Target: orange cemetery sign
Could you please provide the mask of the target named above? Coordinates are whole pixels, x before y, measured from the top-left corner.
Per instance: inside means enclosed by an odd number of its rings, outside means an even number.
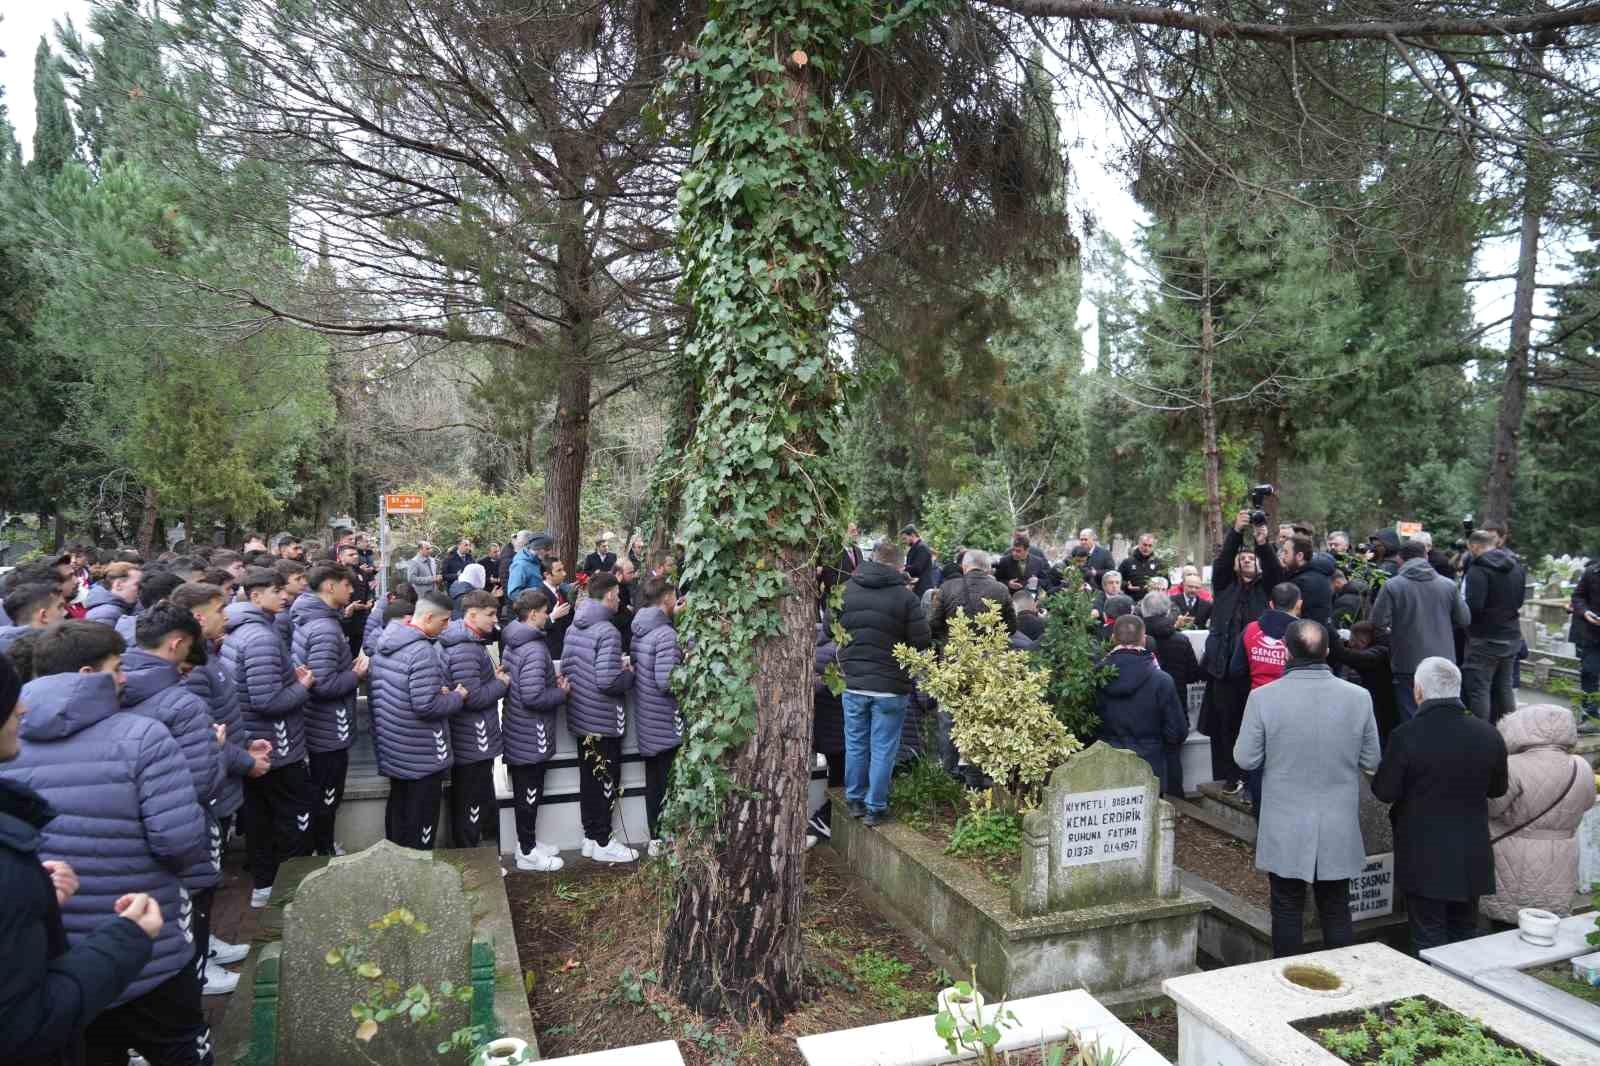
[[[423,514],[425,510],[425,497],[415,494],[386,494],[385,499],[385,509],[389,515]]]
[[[1415,537],[1423,531],[1423,526],[1422,522],[1400,521],[1397,524],[1397,533],[1401,536],[1408,539]]]

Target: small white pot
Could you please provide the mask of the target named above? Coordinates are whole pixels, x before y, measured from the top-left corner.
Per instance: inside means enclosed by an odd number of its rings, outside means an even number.
[[[527,1060],[528,1044],[520,1038],[506,1037],[489,1042],[483,1049],[483,1057],[484,1066],[510,1066]]]
[[[939,992],[937,1000],[937,1011],[941,1013],[947,1011],[959,1019],[963,1019],[973,1022],[978,1021],[982,1010],[985,1005],[985,1000],[981,992],[974,988],[970,997],[963,999],[959,998],[954,986],[945,988]]]
[[[1523,908],[1518,911],[1519,936],[1527,942],[1539,946],[1549,946],[1554,944],[1560,921],[1560,917],[1546,910],[1534,908]]]

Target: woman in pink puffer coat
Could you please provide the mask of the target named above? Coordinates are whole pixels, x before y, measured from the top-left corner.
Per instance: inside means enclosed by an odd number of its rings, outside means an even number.
[[[1526,707],[1501,719],[1498,725],[1508,751],[1509,787],[1503,797],[1489,800],[1491,839],[1516,830],[1494,845],[1496,893],[1479,901],[1483,914],[1499,922],[1516,924],[1518,908],[1535,907],[1563,916],[1569,916],[1577,887],[1579,848],[1575,833],[1584,815],[1596,801],[1596,774],[1582,757],[1571,753],[1578,737],[1572,712],[1559,706],[1542,704]]]

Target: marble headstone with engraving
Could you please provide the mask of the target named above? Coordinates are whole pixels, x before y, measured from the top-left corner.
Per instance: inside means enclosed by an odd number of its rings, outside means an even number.
[[[1033,915],[1140,899],[1175,896],[1178,890],[1174,872],[1174,813],[1160,798],[1159,784],[1144,760],[1137,754],[1098,742],[1054,770],[1039,807],[1023,819],[1023,868],[1013,883],[1013,907],[1020,915]]]

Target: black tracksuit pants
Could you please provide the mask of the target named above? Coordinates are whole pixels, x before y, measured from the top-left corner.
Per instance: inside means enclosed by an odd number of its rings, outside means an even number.
[[[85,1066],[126,1066],[130,1047],[152,1066],[213,1066],[211,1035],[201,1006],[201,988],[195,967],[186,965],[158,986],[143,995],[99,1014],[85,1031]]]
[[[620,792],[621,749],[622,741],[620,737],[586,735],[579,739],[579,758],[580,812],[585,837],[603,847],[610,842],[614,808]]]
[[[509,766],[512,787],[518,848],[524,853],[531,852],[537,841],[536,829],[539,802],[543,795],[547,763],[542,762],[534,764],[513,764]]]
[[[660,816],[669,783],[671,767],[679,749],[675,747],[658,754],[644,757],[645,785],[644,797],[649,835],[652,840],[660,839]]]
[[[349,758],[349,749],[314,753],[309,754],[309,771],[316,799],[313,817],[313,847],[316,855],[334,855],[336,817],[345,787]]]
[[[247,854],[254,889],[272,887],[279,866],[287,859],[311,854],[312,844],[311,827],[315,797],[309,772],[304,761],[279,767],[258,778],[246,778],[244,782]]]
[[[448,771],[443,770],[415,780],[391,778],[385,818],[386,838],[397,845],[423,850],[432,850],[437,842],[436,823],[444,779]]]
[[[453,847],[467,848],[481,846],[486,839],[498,848],[498,809],[493,780],[493,759],[467,763],[456,763],[451,770],[450,803]]]

